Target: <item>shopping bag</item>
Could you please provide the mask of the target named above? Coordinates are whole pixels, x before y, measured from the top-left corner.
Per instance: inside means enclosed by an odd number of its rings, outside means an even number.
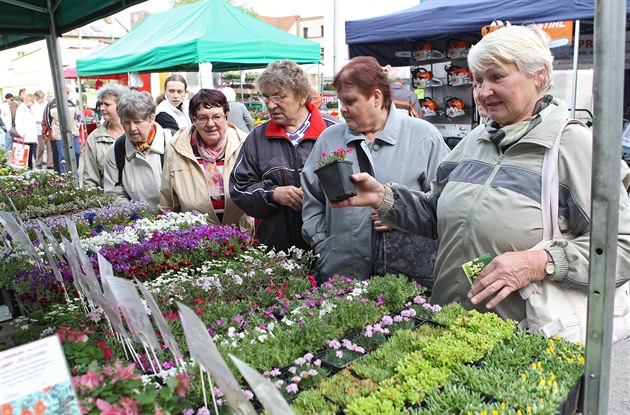
[[[30,147],[22,142],[14,142],[12,148],[10,166],[16,169],[23,169],[28,167],[28,161],[30,153]]]

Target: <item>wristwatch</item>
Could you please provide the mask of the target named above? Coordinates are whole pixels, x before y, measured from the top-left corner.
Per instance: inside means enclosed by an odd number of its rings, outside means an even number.
[[[553,258],[549,252],[550,251],[545,250],[546,254],[547,252],[548,261],[545,265],[544,269],[545,271],[546,277],[550,277],[554,275],[555,271],[555,264],[553,260]]]

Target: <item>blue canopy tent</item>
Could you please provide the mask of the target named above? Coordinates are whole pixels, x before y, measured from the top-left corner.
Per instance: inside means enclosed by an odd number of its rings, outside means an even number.
[[[413,41],[417,39],[429,40],[440,37],[479,34],[481,27],[495,20],[507,20],[514,24],[533,22],[538,23],[565,20],[592,20],[594,16],[594,0],[465,0],[426,0],[417,6],[391,14],[362,20],[346,21],[346,42],[349,47],[349,58],[357,56],[374,56],[382,65],[389,64],[393,66],[408,66],[410,62],[409,57],[404,53],[412,50]],[[630,12],[630,6],[626,5],[627,11]]]

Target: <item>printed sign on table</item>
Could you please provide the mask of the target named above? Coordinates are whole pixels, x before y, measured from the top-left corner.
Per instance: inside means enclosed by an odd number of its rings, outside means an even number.
[[[51,336],[40,340],[0,352],[0,413],[5,414],[61,414],[80,415],[80,410],[76,396],[72,386],[70,375],[60,342],[57,336]]]

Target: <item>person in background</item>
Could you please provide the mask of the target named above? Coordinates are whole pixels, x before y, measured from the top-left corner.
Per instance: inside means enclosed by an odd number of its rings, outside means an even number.
[[[320,113],[325,120],[333,124],[336,124],[340,122],[338,118],[326,112],[327,108],[323,101],[323,98],[320,96],[315,88],[311,86],[311,93],[312,95],[311,102],[315,107],[319,109]]]
[[[252,131],[254,127],[254,122],[250,113],[244,104],[236,101],[236,93],[232,87],[223,87],[221,90],[228,100],[229,106],[228,121],[241,130],[247,133]]]
[[[120,98],[130,90],[122,85],[113,85],[101,88],[98,93],[97,98],[100,103],[99,113],[101,114],[102,122],[95,130],[91,132],[86,141],[84,152],[84,161],[82,181],[84,187],[104,187],[104,179],[105,157],[108,150],[116,140],[124,134],[124,130],[120,118],[117,113],[117,106]]]
[[[391,67],[389,64],[382,70],[384,70],[390,83],[391,92],[394,103],[397,108],[407,115],[417,118],[421,118],[421,107],[418,98],[411,90],[403,88],[403,80],[401,72],[398,68]]]
[[[30,148],[28,159],[28,169],[32,170],[34,166],[34,161],[36,157],[38,139],[36,118],[32,108],[35,101],[35,96],[32,94],[26,94],[24,97],[22,102],[17,109],[15,117],[15,128],[20,135],[19,139],[24,141],[24,144],[28,145]]]
[[[7,152],[11,151],[11,149],[13,142],[13,138],[9,132],[13,124],[13,118],[11,114],[11,103],[14,95],[8,92],[5,96],[5,100],[0,106],[0,116],[2,118],[4,125],[4,150]]]
[[[248,135],[228,121],[230,107],[224,94],[216,90],[202,89],[190,99],[190,116],[194,124],[182,132],[167,146],[160,193],[160,209],[164,211],[174,211],[178,212],[195,211],[208,214],[210,224],[231,225],[251,235],[253,231],[253,219],[245,214],[229,197],[229,178],[240,150]]]
[[[46,105],[42,122],[42,135],[44,139],[51,140],[51,145],[53,156],[53,164],[55,171],[59,174],[66,173],[68,166],[66,166],[65,154],[62,136],[59,123],[57,103],[58,99],[54,98]],[[66,103],[70,117],[71,131],[73,138],[75,155],[78,169],[80,156],[79,133],[77,123],[75,122],[78,109],[74,103],[69,98],[71,92],[70,87],[66,86]]]
[[[230,178],[230,194],[235,203],[247,214],[260,220],[256,230],[256,235],[262,244],[277,251],[286,250],[293,246],[303,249],[310,249],[301,234],[302,222],[302,190],[300,180],[300,173],[319,135],[332,123],[323,119],[320,113],[311,102],[310,84],[307,76],[300,66],[289,59],[271,62],[256,80],[258,90],[262,96],[262,100],[267,106],[272,119],[257,127],[250,133],[244,144]]]
[[[316,89],[316,88],[311,86],[312,101],[311,99],[311,101],[315,106],[317,108],[321,111],[325,111],[328,109],[323,99]]]
[[[116,202],[134,201],[145,200],[153,212],[158,213],[159,196],[165,148],[171,138],[170,130],[163,128],[155,122],[155,103],[150,93],[131,90],[120,97],[117,106],[116,111],[121,120],[123,128],[125,134],[117,139],[115,143],[108,148],[105,158],[104,179],[104,193],[116,196]],[[118,158],[116,151],[117,147],[119,149]]]
[[[42,121],[46,105],[44,101],[45,96],[42,90],[38,90],[34,93],[35,97],[35,102],[31,108],[36,118],[38,139],[37,151],[35,165],[37,169],[43,169],[44,167],[43,163],[44,151],[46,154],[46,168],[50,169],[54,169],[51,142],[48,140],[44,140],[42,133]]]
[[[469,50],[468,64],[473,76],[478,102],[487,112],[488,120],[468,134],[441,163],[430,193],[416,195],[403,185],[383,184],[366,174],[352,175],[358,191],[356,196],[332,206],[370,206],[378,210],[380,220],[398,228],[439,238],[440,243],[434,275],[435,281],[430,303],[443,305],[456,301],[468,309],[492,310],[505,319],[520,321],[526,318],[526,303],[517,291],[533,281],[547,280],[557,282],[562,286],[583,290],[588,290],[591,212],[592,132],[580,125],[569,125],[560,131],[568,117],[567,105],[547,93],[552,87],[552,56],[545,33],[539,27],[512,25],[490,33]],[[552,240],[545,249],[531,249],[543,240],[542,210],[550,206],[541,206],[542,158],[560,132],[558,172],[559,179],[558,224],[563,237]],[[614,278],[616,287],[623,285],[630,276],[630,200],[627,195],[630,171],[620,160],[617,254],[617,270],[606,277]],[[472,284],[461,265],[489,253],[493,258]]]
[[[354,172],[366,171],[381,182],[394,182],[403,183],[416,191],[428,191],[439,164],[449,151],[441,135],[433,125],[425,121],[403,115],[394,105],[388,80],[377,60],[372,57],[356,57],[349,61],[334,78],[334,84],[341,104],[341,112],[346,122],[331,127],[323,131],[315,144],[302,172],[302,186],[304,191],[302,235],[319,257],[317,264],[324,281],[336,274],[362,280],[374,275],[401,273],[416,278],[422,278],[421,283],[430,288],[432,281],[431,276],[437,250],[437,241],[401,232],[381,223],[370,208],[361,207],[332,211],[315,172],[323,153],[330,154],[341,148],[349,148],[351,152],[346,159],[353,161]],[[397,265],[393,255],[407,257]]]
[[[187,84],[185,78],[177,73],[168,77],[165,82],[164,87],[165,100],[159,103],[156,109],[156,115],[155,122],[159,124],[162,128],[167,128],[174,134],[181,129],[191,126],[191,121],[188,112],[188,102],[186,98],[187,92]]]
[[[46,101],[45,99],[46,104],[54,99],[54,92],[52,91],[48,91],[46,95]]]

